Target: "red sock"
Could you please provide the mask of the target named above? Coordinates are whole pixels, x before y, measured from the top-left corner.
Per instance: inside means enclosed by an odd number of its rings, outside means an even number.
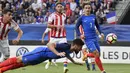
[[[6,60],[1,63],[0,64],[0,68],[3,67],[13,64],[17,63],[17,58],[15,57],[11,58],[10,58]]]
[[[104,70],[102,64],[102,63],[99,57],[95,57],[95,61],[100,70],[103,71]]]
[[[96,57],[92,54],[94,53],[88,53],[87,56],[92,58]]]
[[[9,65],[1,68],[2,73],[3,72],[13,69],[19,68],[25,66],[21,63],[17,63],[15,64]]]

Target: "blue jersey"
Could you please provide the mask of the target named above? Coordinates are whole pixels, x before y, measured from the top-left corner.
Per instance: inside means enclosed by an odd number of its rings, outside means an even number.
[[[58,59],[62,57],[58,56],[51,51],[48,47],[39,47],[37,48],[31,52],[27,53],[22,56],[22,61],[25,65],[29,64],[33,65],[38,64],[48,59]],[[68,55],[69,57],[70,52],[71,53],[70,49],[71,45],[67,43],[64,43],[60,44],[56,44],[56,48],[55,49],[59,52],[65,52],[67,57]]]
[[[88,16],[83,15],[80,17],[79,18],[76,25],[76,31],[78,36],[80,36],[81,35],[79,29],[79,27],[81,24],[84,32],[85,40],[85,44],[86,44],[88,49],[89,49],[90,52],[92,52],[96,50],[98,50],[100,53],[100,49],[99,44],[97,38],[96,30],[95,29],[95,25],[98,30],[100,34],[101,32],[101,31],[100,27],[97,22],[96,17],[96,16],[92,14]]]
[[[79,18],[76,25],[76,31],[78,36],[80,36],[79,26],[82,25],[85,37],[85,39],[93,39],[97,38],[96,34],[97,36],[95,29],[95,25],[96,27],[101,34],[101,32],[100,27],[97,22],[96,17],[96,16],[92,14],[88,16],[83,15],[80,17]]]

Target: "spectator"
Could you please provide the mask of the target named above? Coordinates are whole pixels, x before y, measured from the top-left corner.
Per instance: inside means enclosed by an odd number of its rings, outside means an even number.
[[[34,18],[32,24],[39,24],[36,19],[37,18]]]
[[[29,12],[28,19],[29,19],[29,23],[32,23],[34,18],[35,18],[33,13],[31,12]]]
[[[9,8],[11,8],[11,4],[6,0],[1,0],[2,8],[3,10],[5,8],[7,3],[9,4]]]
[[[27,10],[30,5],[31,4],[27,1],[29,0],[22,0],[21,6],[22,4],[23,10],[24,8],[26,12]]]
[[[46,16],[45,14],[43,21],[44,21],[44,24],[47,24],[48,20],[48,18],[50,14],[49,12],[46,12]]]
[[[76,0],[72,0],[72,2],[70,2],[70,9],[73,11],[76,9],[77,5],[75,1]]]
[[[44,3],[43,2],[41,11],[42,15],[45,15],[47,11],[46,4]]]
[[[37,0],[34,0],[34,4],[33,2],[32,5],[31,5],[33,10],[37,12],[41,7],[41,5],[37,3]]]
[[[104,9],[99,8],[101,9],[97,9],[99,10],[96,12],[97,21],[100,25],[101,24],[107,23],[106,16],[106,15],[103,10]]]
[[[66,4],[66,15],[68,19],[72,14],[72,10],[70,9],[70,5],[68,4]]]
[[[52,8],[53,2],[53,0],[48,0],[47,5],[47,9],[50,8]]]
[[[70,17],[71,22],[74,23],[77,18],[77,15],[76,17],[75,12],[72,12],[72,15]]]
[[[69,18],[66,19],[66,24],[69,25],[73,24],[71,23],[71,19]]]

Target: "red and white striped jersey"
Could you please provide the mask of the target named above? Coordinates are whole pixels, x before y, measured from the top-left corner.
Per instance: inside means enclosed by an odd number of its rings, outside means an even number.
[[[12,29],[17,30],[19,27],[17,23],[13,20],[9,23],[8,24],[4,24],[3,22],[3,18],[1,16],[0,19],[0,40],[2,40],[7,39],[8,33],[10,30],[10,29],[14,28]]]
[[[63,13],[64,14],[59,14],[55,12],[51,14],[48,19],[48,23],[49,22],[53,23],[51,25],[64,26],[65,24],[66,15]],[[66,29],[64,28],[52,28],[50,33],[52,34],[49,36],[53,37],[58,38],[66,37]]]

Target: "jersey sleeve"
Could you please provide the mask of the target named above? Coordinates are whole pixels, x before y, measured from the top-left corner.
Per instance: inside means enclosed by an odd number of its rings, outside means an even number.
[[[11,24],[14,30],[17,30],[19,27],[17,23],[13,20],[12,19]]]
[[[52,14],[48,17],[48,23],[52,23],[54,19],[54,13]]]
[[[100,26],[97,21],[96,17],[95,20],[95,25],[100,34],[102,33]]]
[[[80,33],[79,26],[82,25],[82,16],[78,18],[75,28],[76,30],[77,36],[78,36],[82,35]]]

